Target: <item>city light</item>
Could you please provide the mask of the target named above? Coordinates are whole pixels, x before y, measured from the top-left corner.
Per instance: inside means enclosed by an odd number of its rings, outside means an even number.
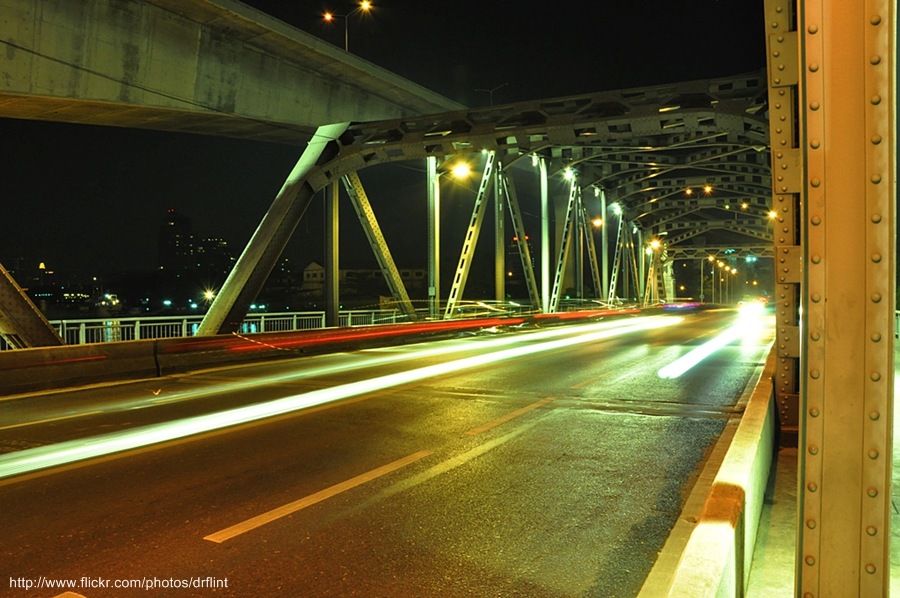
[[[566,167],[563,174],[565,179],[565,180],[570,181],[574,179],[575,178],[575,174],[572,168],[570,167]]]

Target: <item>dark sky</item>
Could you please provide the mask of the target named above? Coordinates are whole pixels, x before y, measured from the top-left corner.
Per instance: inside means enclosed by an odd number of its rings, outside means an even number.
[[[494,104],[736,74],[765,66],[763,0],[562,0],[538,3],[521,0],[375,0],[376,10],[365,18],[350,18],[350,52],[469,106],[487,105],[492,88]],[[42,260],[66,279],[118,270],[144,270],[156,267],[156,235],[169,207],[191,218],[198,235],[222,237],[240,248],[246,243],[303,148],[188,135],[0,119],[0,165],[3,213],[0,222],[0,261],[11,268],[20,257],[23,268]],[[344,24],[326,25],[320,20],[323,8],[346,14],[355,4],[342,0],[254,0],[248,4],[342,47]],[[288,253],[302,265],[319,256],[321,222],[313,209],[301,224]],[[393,165],[395,178],[405,187],[422,174]],[[403,220],[395,207],[380,208],[372,197],[380,219]],[[401,266],[425,267],[408,262],[395,254]],[[342,262],[354,257],[342,252]],[[355,218],[347,208],[345,219]]]

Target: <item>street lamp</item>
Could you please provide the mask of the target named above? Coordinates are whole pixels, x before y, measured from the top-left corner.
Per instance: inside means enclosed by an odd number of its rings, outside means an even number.
[[[356,13],[360,12],[369,13],[373,8],[371,0],[360,0],[356,8],[344,15],[340,15],[329,11],[323,12],[323,18],[326,22],[330,23],[339,18],[344,19],[344,31],[345,51],[349,52],[349,42],[348,23],[349,17]]]

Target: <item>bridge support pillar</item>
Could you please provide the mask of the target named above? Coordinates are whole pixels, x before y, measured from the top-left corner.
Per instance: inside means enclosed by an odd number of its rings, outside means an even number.
[[[798,25],[801,127],[800,132],[805,201],[800,221],[804,230],[800,380],[801,388],[800,414],[797,596],[888,596],[890,583],[890,534],[892,458],[896,225],[896,3],[892,0],[842,0],[838,2],[800,0]]]

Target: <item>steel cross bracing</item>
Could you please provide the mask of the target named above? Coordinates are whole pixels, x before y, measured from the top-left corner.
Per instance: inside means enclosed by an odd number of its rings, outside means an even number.
[[[515,190],[513,179],[503,174],[499,179],[503,192],[505,196],[514,228],[514,232],[523,275],[525,279],[530,305],[536,310],[540,309],[541,301],[534,270],[532,258],[524,225],[518,197]]]

